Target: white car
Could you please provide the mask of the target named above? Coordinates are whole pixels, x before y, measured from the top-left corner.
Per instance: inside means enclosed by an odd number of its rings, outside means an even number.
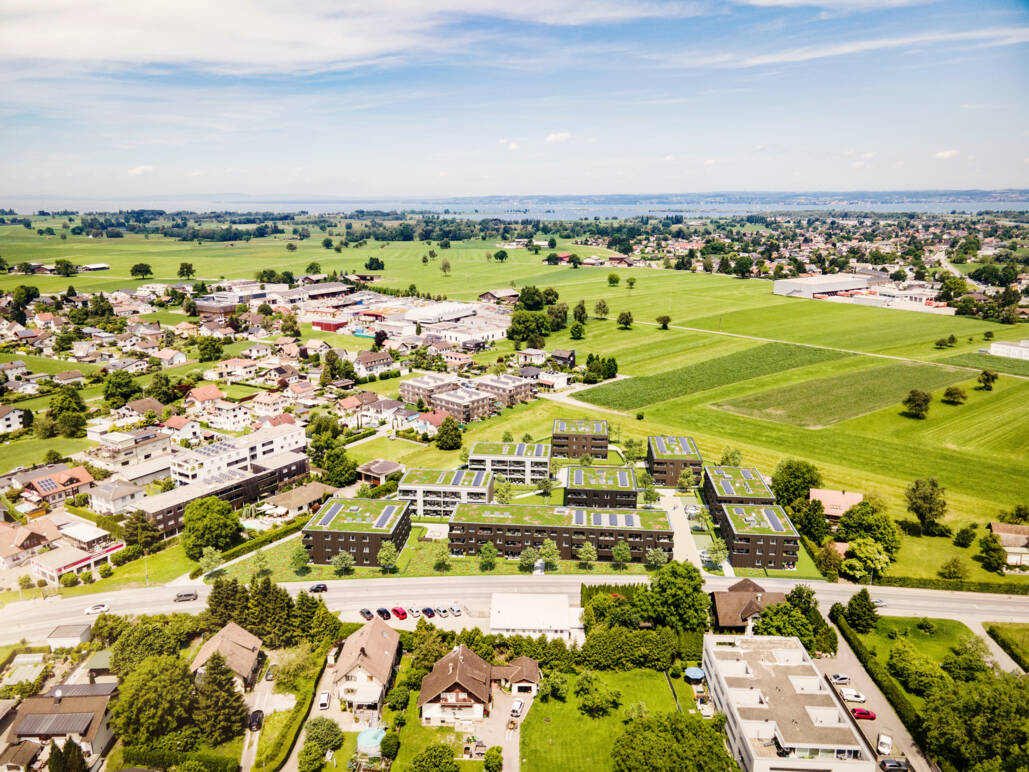
[[[462,612],[460,606],[454,601],[449,608],[452,615],[456,617],[461,616]]]
[[[838,673],[830,675],[830,679],[833,684],[838,685],[845,686],[850,684],[851,680],[849,675],[842,673]]]
[[[318,702],[318,707],[323,710],[328,709],[330,704],[330,691],[324,691],[319,695]]]
[[[86,608],[84,612],[87,615],[95,615],[105,613],[110,610],[110,606],[105,603],[98,603]]]
[[[866,697],[861,693],[851,688],[843,688],[839,691],[845,701],[850,702],[862,703],[866,702]]]
[[[893,745],[893,741],[891,735],[880,733],[877,739],[877,750],[878,754],[886,756],[890,755],[892,753]]]
[[[407,610],[410,617],[415,618],[419,618],[421,615],[421,611],[415,607],[411,607],[407,609]]]
[[[435,612],[438,617],[445,618],[449,616],[449,613],[445,607],[440,606],[435,608]]]
[[[877,599],[873,599],[873,605],[880,608],[887,607],[888,603],[884,600],[876,598]]]
[[[510,714],[513,717],[519,717],[524,709],[524,700],[520,698],[516,698],[513,702],[511,707]]]

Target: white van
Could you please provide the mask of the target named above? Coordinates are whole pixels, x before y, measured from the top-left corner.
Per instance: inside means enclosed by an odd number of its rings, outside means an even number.
[[[518,698],[513,701],[510,713],[511,717],[518,717],[521,715],[524,708],[524,699]]]
[[[328,709],[330,704],[330,691],[324,691],[319,695],[318,702],[318,707],[323,710]]]
[[[877,751],[879,755],[887,756],[891,754],[893,749],[892,747],[893,741],[891,736],[880,732],[877,739]]]

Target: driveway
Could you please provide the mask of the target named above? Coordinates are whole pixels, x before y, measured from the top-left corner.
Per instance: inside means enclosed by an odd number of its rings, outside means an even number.
[[[253,690],[245,695],[245,700],[249,714],[256,710],[261,710],[264,714],[266,720],[271,713],[293,710],[296,700],[294,694],[278,694],[274,692],[274,682],[265,680],[263,674],[255,684]],[[245,733],[241,764],[242,772],[246,772],[252,768],[256,759],[257,751],[261,730],[252,733],[248,728]],[[270,658],[275,661],[274,651]]]
[[[824,676],[842,672],[852,678],[850,687],[865,695],[867,703],[846,703],[848,707],[865,707],[876,714],[876,720],[860,720],[856,721],[859,730],[863,732],[874,751],[879,733],[889,734],[893,739],[893,752],[889,758],[907,757],[912,770],[919,772],[932,772],[932,768],[925,758],[885,697],[865,670],[843,636],[839,634],[839,648],[836,656],[814,659],[815,665]]]
[[[490,715],[468,733],[477,737],[488,747],[499,745],[503,751],[503,769],[507,772],[517,772],[520,768],[520,727],[532,706],[534,698],[530,695],[514,695],[498,689],[493,692],[493,707]],[[507,722],[513,718],[510,714],[512,704],[517,697],[526,702],[520,716],[515,719],[516,728],[512,730],[507,728]]]

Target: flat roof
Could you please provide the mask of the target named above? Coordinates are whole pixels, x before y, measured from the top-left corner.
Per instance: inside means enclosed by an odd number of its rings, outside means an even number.
[[[662,510],[616,509],[594,509],[537,505],[518,505],[459,503],[450,519],[451,523],[470,523],[483,524],[594,528],[645,531],[672,531],[667,513]]]
[[[568,470],[567,487],[573,489],[618,490],[633,491],[639,490],[633,468],[624,467],[570,466]]]
[[[550,457],[550,445],[534,443],[518,443],[476,442],[472,447],[469,454],[471,456],[481,455],[524,458],[537,458],[542,459]]]
[[[579,419],[555,419],[553,423],[552,433],[557,434],[567,434],[608,435],[608,424],[606,420]]]
[[[570,606],[568,596],[563,593],[493,593],[491,597],[490,610],[490,629],[495,630],[544,630],[554,632],[564,632],[583,626],[578,617],[581,609]]]
[[[774,496],[758,469],[753,467],[705,466],[704,471],[712,483],[718,498],[746,497],[767,499],[770,503],[774,501]]]
[[[738,534],[744,534],[796,536],[797,532],[781,506],[760,504],[752,505],[724,504],[723,508],[727,515],[734,532]]]
[[[484,471],[457,470],[417,469],[411,469],[406,472],[398,485],[441,487],[476,488],[488,486],[492,478],[492,473]]]
[[[676,460],[680,459],[701,461],[701,455],[692,437],[680,436],[663,436],[649,436],[648,442],[652,457],[659,459],[671,459]]]
[[[382,500],[333,497],[325,502],[317,513],[313,515],[303,530],[308,531],[337,532],[371,532],[392,533],[409,504],[407,500]]]

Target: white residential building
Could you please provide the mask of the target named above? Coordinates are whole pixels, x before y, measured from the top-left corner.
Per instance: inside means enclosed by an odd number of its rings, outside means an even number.
[[[507,480],[515,484],[533,484],[550,476],[550,446],[541,444],[476,442],[469,452],[468,467],[472,471],[482,470],[504,476]]]
[[[307,445],[307,439],[303,428],[292,424],[281,424],[277,426],[267,426],[250,434],[187,450],[174,456],[172,464],[172,477],[178,482],[184,484],[213,477],[227,470],[248,469],[251,464],[265,458],[287,452],[303,453]]]
[[[266,391],[258,394],[251,400],[247,404],[256,416],[273,416],[281,414],[291,401],[281,392],[274,392]]]
[[[241,431],[249,426],[251,421],[251,412],[241,404],[224,400],[217,400],[209,410],[207,417],[209,424],[214,428],[226,431]]]
[[[6,434],[23,428],[23,410],[5,405],[0,407],[0,434]]]

